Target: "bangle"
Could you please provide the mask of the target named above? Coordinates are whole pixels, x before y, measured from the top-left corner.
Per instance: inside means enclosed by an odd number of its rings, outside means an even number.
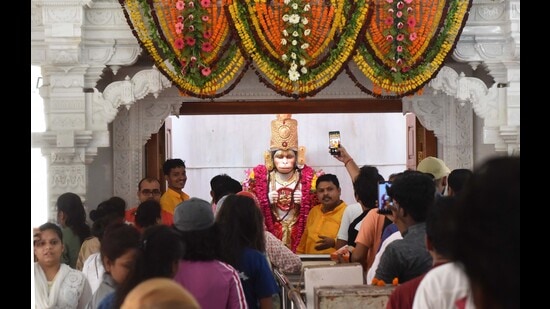
[[[347,167],[347,164],[352,161],[354,160],[351,158],[349,159],[348,160],[344,162],[344,166]]]

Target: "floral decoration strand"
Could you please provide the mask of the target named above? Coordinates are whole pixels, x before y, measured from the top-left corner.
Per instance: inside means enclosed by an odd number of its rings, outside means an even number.
[[[291,64],[290,70],[285,62],[274,55],[272,44],[266,38],[261,28],[262,23],[257,16],[256,2],[241,0],[235,0],[227,9],[231,17],[232,26],[240,37],[239,43],[243,53],[249,55],[256,73],[261,81],[281,95],[297,98],[301,98],[314,95],[330,84],[343,69],[348,60],[354,53],[357,40],[364,29],[369,16],[369,3],[364,0],[354,1],[342,1],[332,0],[328,6],[322,2],[319,9],[333,10],[342,12],[334,15],[334,20],[330,23],[324,23],[330,25],[329,32],[334,35],[326,37],[324,43],[319,45],[324,51],[316,54],[323,59],[311,59],[310,63],[304,62]],[[299,76],[293,75],[293,71],[304,72],[298,65],[306,67],[305,74]],[[312,46],[307,44],[306,52],[300,55],[309,57],[309,50]],[[281,31],[287,30],[286,23]],[[302,20],[296,16],[293,21]],[[309,7],[307,12],[315,9]],[[288,59],[292,59],[291,55],[287,55]],[[309,39],[311,30],[309,35],[304,37]],[[298,62],[298,53],[295,58]]]
[[[313,96],[332,83],[344,69],[359,89],[376,97],[397,98],[418,93],[426,83],[434,77],[452,51],[466,21],[473,0],[217,0],[119,0],[132,32],[163,74],[176,85],[182,94],[205,99],[214,99],[230,93],[251,66],[261,82],[281,95],[298,99]]]
[[[440,69],[454,47],[465,24],[472,0],[378,0],[381,4],[371,21],[363,44],[359,46],[353,60],[360,71],[373,85],[369,88],[368,83],[362,83],[354,72],[347,66],[346,71],[354,83],[363,91],[377,97],[392,98],[398,98],[413,94],[421,90],[424,85],[431,80]]]
[[[213,6],[210,0],[194,0],[185,2],[181,0],[119,0],[132,31],[142,46],[149,54],[161,72],[176,85],[183,95],[189,95],[201,98],[214,98],[222,96],[230,92],[242,78],[248,67],[248,63],[235,43],[223,11]]]
[[[295,252],[306,225],[306,219],[311,208],[319,203],[315,193],[316,189],[316,181],[317,177],[324,174],[323,170],[316,171],[305,164],[302,169],[298,170],[301,187],[302,200],[300,206],[299,213],[297,219],[296,226],[292,231],[292,237],[291,250]],[[246,177],[242,184],[243,190],[251,192],[255,194],[259,201],[262,212],[264,216],[264,221],[266,226],[266,230],[273,232],[281,229],[280,222],[275,222],[268,196],[268,176],[269,172],[265,165],[259,165],[250,170],[245,171]]]

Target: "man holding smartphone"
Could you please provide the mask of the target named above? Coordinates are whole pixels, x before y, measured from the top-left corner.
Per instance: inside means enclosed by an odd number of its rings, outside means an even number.
[[[339,149],[340,154],[333,156],[338,160],[343,162],[354,184],[355,189],[357,180],[360,180],[362,194],[359,195],[359,201],[365,209],[366,214],[362,220],[355,241],[355,247],[352,252],[350,261],[360,263],[363,267],[365,275],[373,263],[378,249],[381,243],[381,238],[384,228],[392,222],[385,215],[379,214],[376,208],[378,196],[378,184],[383,178],[375,167],[369,166],[364,166],[360,169],[351,156],[344,147],[340,146]]]
[[[394,221],[403,237],[388,244],[377,268],[375,278],[388,283],[397,278],[400,284],[428,271],[432,265],[432,258],[427,249],[425,239],[427,209],[433,204],[435,197],[435,185],[430,176],[420,172],[407,170],[395,178],[388,192],[392,202],[391,208]]]

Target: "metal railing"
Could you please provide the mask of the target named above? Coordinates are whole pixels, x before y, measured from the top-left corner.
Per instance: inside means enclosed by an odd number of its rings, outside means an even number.
[[[278,269],[274,268],[273,271],[276,279],[279,283],[281,287],[281,309],[306,309],[306,305],[303,299],[301,294],[300,287],[295,287],[284,273]]]

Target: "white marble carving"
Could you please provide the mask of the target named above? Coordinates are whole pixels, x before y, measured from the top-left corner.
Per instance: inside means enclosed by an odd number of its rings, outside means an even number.
[[[144,100],[136,103],[130,110],[122,110],[117,116],[113,122],[114,137],[112,138],[117,142],[113,145],[114,153],[114,195],[122,197],[131,205],[135,205],[137,201],[136,191],[139,180],[144,177],[143,164],[143,147],[152,134],[158,132],[164,121],[174,109],[178,109],[181,103],[168,99],[159,99],[152,101]]]
[[[470,104],[461,104],[459,101],[448,95],[443,93],[434,94],[431,89],[426,89],[424,95],[403,98],[403,112],[413,112],[418,118],[422,125],[428,129],[433,131],[438,140],[438,157],[445,161],[449,168],[473,168],[473,150],[472,146],[473,142],[473,119]]]
[[[495,151],[505,151],[511,154],[519,154],[519,126],[510,125],[509,119],[505,115],[515,112],[519,113],[519,107],[516,108],[513,104],[507,104],[506,100],[507,94],[507,86],[503,84],[493,84],[492,88],[487,88],[483,82],[476,78],[463,76],[464,74],[459,74],[451,68],[443,67],[439,74],[428,84],[431,88],[445,92],[448,95],[455,98],[460,102],[468,101],[477,115],[484,120],[484,129],[483,142],[489,144],[495,144]],[[431,125],[428,120],[428,125]]]
[[[93,103],[93,123],[99,125],[110,123],[115,117],[119,107],[123,104],[128,110],[136,101],[145,97],[146,95],[151,94],[156,98],[162,89],[166,88],[171,86],[171,82],[154,67],[152,69],[140,71],[131,78],[127,76],[124,81],[114,82],[108,85],[102,93],[94,88]]]

